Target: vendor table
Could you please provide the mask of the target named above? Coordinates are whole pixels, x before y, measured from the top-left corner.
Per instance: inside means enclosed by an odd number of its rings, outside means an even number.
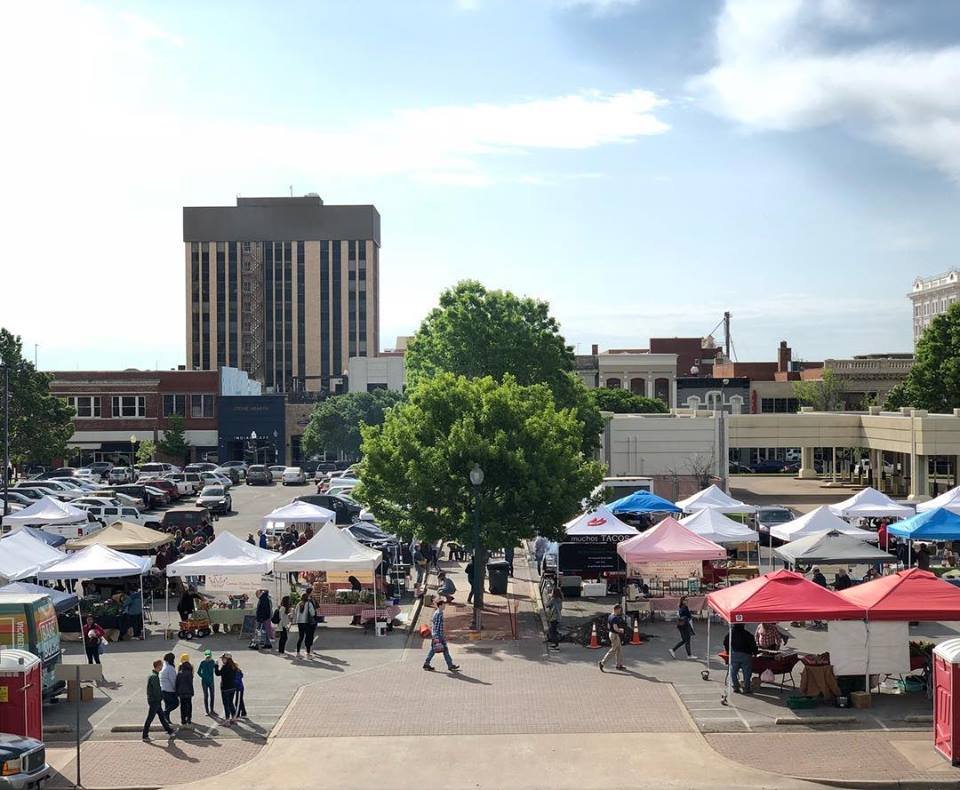
[[[601,582],[583,582],[581,589],[581,597],[605,597],[607,594],[607,584],[605,580]]]
[[[366,604],[357,603],[350,604],[322,603],[317,605],[317,614],[327,617],[330,616],[355,616],[361,614]]]
[[[679,606],[680,597],[661,597],[644,599],[650,606],[652,612],[676,612]],[[701,611],[705,606],[706,596],[687,596],[687,604],[691,612],[694,613]]]
[[[392,605],[385,608],[378,608],[375,610],[372,608],[363,609],[361,613],[361,622],[367,622],[372,621],[376,618],[387,622],[391,622],[398,617],[401,611],[401,607]]]
[[[215,623],[224,626],[243,626],[244,616],[255,616],[255,608],[240,609],[218,608],[210,608],[207,613],[211,623]]]
[[[793,677],[793,669],[800,660],[800,654],[794,651],[788,651],[775,654],[762,652],[752,658],[752,675],[759,675],[768,670],[780,678],[780,688],[782,692],[787,677],[791,678],[791,684],[796,687]],[[726,666],[729,662],[727,651],[721,651],[718,655]]]

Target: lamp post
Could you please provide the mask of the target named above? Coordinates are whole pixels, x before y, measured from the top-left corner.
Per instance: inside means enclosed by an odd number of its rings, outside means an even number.
[[[135,434],[131,434],[129,440],[131,444],[131,469],[136,463],[136,446],[138,439]]]
[[[720,394],[719,429],[720,460],[721,464],[720,469],[721,490],[727,493],[727,484],[729,469],[729,452],[726,446],[725,412],[724,401],[724,387],[729,384],[729,378],[723,378],[721,383]]]
[[[9,368],[5,365],[2,366],[4,379],[4,386],[3,393],[4,407],[3,416],[4,438],[3,483],[3,492],[4,496],[3,505],[3,516],[7,516],[9,512],[8,495],[10,463],[9,458],[9,411],[10,405],[9,400]]]
[[[481,548],[479,499],[480,495],[480,488],[484,479],[484,473],[479,464],[475,463],[469,474],[469,478],[474,490],[474,549],[473,558],[474,580],[474,629],[479,633],[481,629],[481,616],[483,600],[483,570]]]
[[[258,437],[256,431],[252,430],[250,434],[251,451],[253,455],[253,463],[256,464],[258,463],[258,459],[257,442]]]

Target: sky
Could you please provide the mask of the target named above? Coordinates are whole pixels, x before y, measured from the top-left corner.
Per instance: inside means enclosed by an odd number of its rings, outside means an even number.
[[[362,2],[170,2],[13,2],[0,5],[6,121],[0,126],[0,210],[5,220],[1,325],[22,336],[25,353],[45,369],[173,368],[185,359],[185,281],[181,210],[184,205],[230,205],[236,197],[319,193],[327,204],[374,203],[382,216],[381,336],[384,347],[415,330],[442,290],[465,278],[546,300],[575,348],[645,347],[650,336],[704,336],[730,311],[736,359],[773,361],[779,340],[788,340],[798,360],[911,350],[911,281],[958,266],[960,137],[960,6],[951,0],[373,0]]]

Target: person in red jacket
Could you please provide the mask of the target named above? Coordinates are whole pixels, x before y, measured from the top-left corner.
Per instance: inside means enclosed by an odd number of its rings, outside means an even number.
[[[105,637],[105,632],[100,626],[95,623],[95,618],[91,615],[87,615],[85,623],[81,626],[83,633],[82,635],[88,664],[101,664],[100,659],[101,639]]]

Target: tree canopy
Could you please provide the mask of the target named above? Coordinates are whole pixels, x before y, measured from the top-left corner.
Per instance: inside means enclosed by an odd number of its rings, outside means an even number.
[[[598,446],[602,423],[599,413],[581,381],[574,375],[574,355],[561,334],[558,322],[551,316],[547,302],[518,296],[508,291],[489,291],[478,281],[464,281],[441,293],[439,306],[428,314],[410,343],[405,358],[408,384],[411,388],[443,371],[472,378],[489,376],[500,382],[509,374],[520,385],[547,384],[558,406],[575,409],[583,426],[582,448],[588,452]]]
[[[905,406],[909,406],[937,413],[947,413],[960,406],[960,302],[954,302],[945,313],[934,317],[916,344],[915,361],[905,381],[898,384],[889,392],[884,405],[885,409],[895,409]]]
[[[400,401],[402,397],[400,393],[388,390],[374,390],[370,392],[355,392],[332,396],[317,404],[302,437],[302,449],[308,457],[324,451],[342,455],[351,460],[358,459],[362,440],[361,425],[378,425],[383,422],[386,411]]]
[[[580,503],[602,479],[602,466],[584,456],[581,449],[583,426],[574,409],[556,408],[551,390],[545,385],[521,386],[509,373],[500,382],[491,377],[471,379],[442,372],[408,391],[407,399],[389,412],[382,426],[363,427],[363,457],[359,474],[362,482],[353,494],[370,507],[389,530],[432,540],[445,538],[473,545],[474,490],[468,475],[476,463],[485,472],[479,498],[482,544],[486,549],[507,546],[537,534],[559,537],[563,523],[580,510]]]
[[[811,406],[817,411],[837,411],[842,408],[845,386],[832,370],[827,368],[823,370],[821,379],[794,382],[794,392],[802,405]]]
[[[52,376],[37,371],[33,364],[23,357],[21,338],[0,327],[0,363],[9,370],[10,399],[9,404],[9,442],[11,459],[18,465],[28,461],[45,462],[66,456],[66,446],[74,431],[73,421],[74,410],[62,399],[50,394],[49,387]],[[0,394],[3,385],[0,372]],[[2,463],[2,449],[0,449],[0,463]]]
[[[190,444],[185,433],[185,422],[183,417],[179,415],[172,415],[167,420],[167,426],[164,430],[162,438],[156,442],[155,450],[167,457],[182,462],[187,458]]]
[[[154,461],[157,449],[156,445],[152,439],[141,440],[137,445],[136,454],[136,463],[141,465]]]
[[[666,413],[668,409],[666,404],[659,399],[642,396],[621,388],[597,388],[588,391],[590,396],[598,408],[602,411],[627,414],[656,413]]]

